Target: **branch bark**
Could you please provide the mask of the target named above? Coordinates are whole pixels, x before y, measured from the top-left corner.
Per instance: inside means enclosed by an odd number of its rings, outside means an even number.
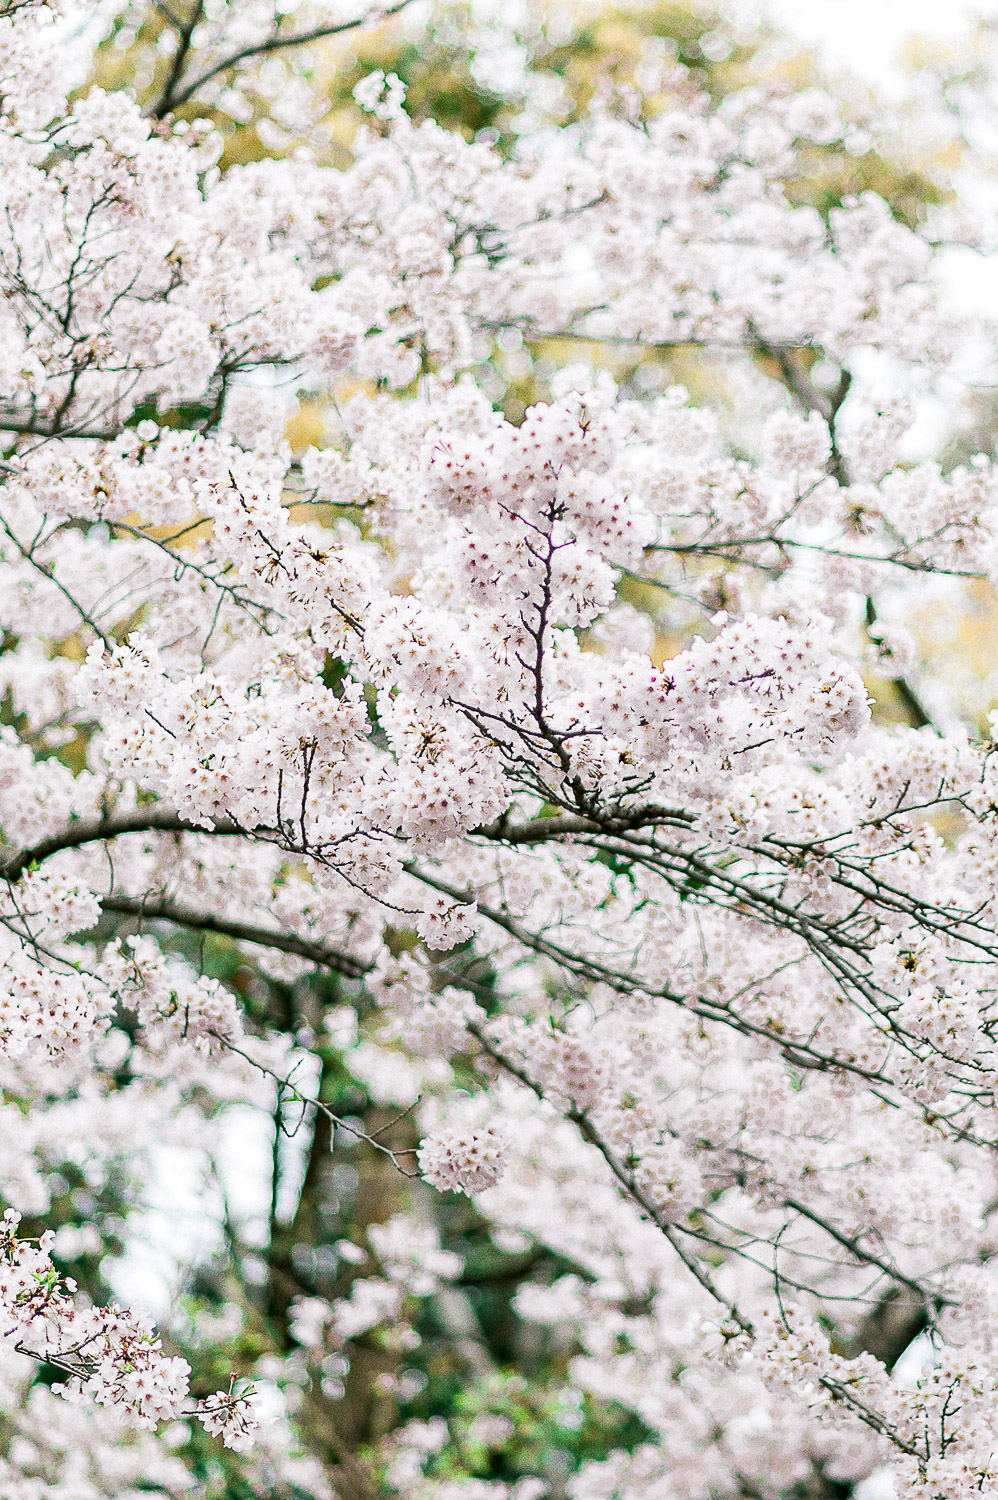
[[[46,839],[0,858],[0,877],[12,883],[18,879],[33,865],[39,865],[60,852],[138,832],[164,832],[246,837],[254,833],[229,820],[221,819],[208,827],[197,825],[185,819],[172,809],[154,806],[137,808],[129,812],[113,814],[98,820],[79,820]]]
[[[368,973],[371,965],[319,942],[251,923],[225,919],[213,914],[194,910],[162,898],[112,895],[100,899],[104,911],[136,916],[148,920],[160,920],[195,930],[228,936],[239,942],[245,942],[298,956],[344,977],[358,979]]]
[[[367,14],[342,23],[314,28],[304,32],[287,36],[276,35],[261,42],[244,47],[205,69],[188,84],[178,90],[176,86],[181,77],[175,68],[160,100],[150,112],[154,118],[160,118],[185,104],[207,83],[217,76],[254,57],[260,57],[276,51],[302,46],[359,28],[376,16],[378,20],[388,19],[405,9],[413,0],[396,0],[396,3],[378,12],[373,8]],[[181,63],[181,69],[190,45],[189,37]]]

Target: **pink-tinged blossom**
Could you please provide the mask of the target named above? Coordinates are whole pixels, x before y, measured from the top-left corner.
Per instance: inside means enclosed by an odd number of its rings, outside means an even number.
[[[502,1177],[508,1154],[508,1145],[496,1128],[491,1125],[484,1130],[472,1131],[447,1130],[422,1142],[418,1156],[419,1166],[423,1176],[436,1187],[473,1194],[493,1187]]]
[[[76,1296],[76,1282],[60,1277],[50,1258],[53,1235],[49,1231],[36,1243],[17,1237],[20,1214],[6,1209],[0,1238],[0,1336],[11,1348],[62,1370],[70,1377],[62,1392],[71,1400],[91,1399],[124,1425],[154,1430],[159,1423],[180,1417],[188,1408],[190,1368],[184,1359],[165,1355],[150,1319],[114,1306],[97,1308]],[[252,1414],[252,1396],[220,1392],[197,1405],[196,1416],[210,1433],[221,1433],[226,1447],[246,1448],[257,1425]]]
[[[0,621],[0,1194],[59,1231],[22,1239],[13,1209],[0,1236],[0,1409],[16,1413],[0,1491],[36,1496],[60,1426],[99,1469],[101,1423],[143,1433],[106,1483],[182,1493],[189,1477],[166,1443],[191,1417],[236,1454],[252,1492],[332,1495],[328,1475],[294,1451],[295,1408],[306,1381],[336,1401],[358,1349],[390,1351],[377,1391],[409,1401],[420,1299],[433,1297],[474,1369],[488,1367],[430,1188],[476,1195],[497,1247],[572,1271],[520,1287],[516,1315],[552,1326],[577,1397],[632,1413],[643,1441],[584,1463],[568,1482],[573,1500],[731,1500],[856,1485],[887,1465],[905,1496],[969,1500],[995,1489],[998,777],[988,687],[933,678],[917,630],[998,586],[998,466],[985,455],[935,461],[923,413],[946,410],[959,432],[966,371],[993,388],[995,329],[950,308],[939,246],[989,247],[996,232],[971,128],[963,129],[957,177],[940,145],[987,66],[968,56],[959,89],[883,108],[775,73],[714,92],[667,48],[646,48],[629,86],[572,111],[560,80],[525,97],[522,120],[571,118],[502,150],[407,113],[403,83],[379,70],[353,92],[363,119],[343,167],[320,156],[329,101],[314,63],[287,65],[263,0],[208,6],[174,58],[193,90],[146,109],[126,89],[67,88],[72,5],[0,5]],[[283,1329],[253,1378],[194,1402],[190,1369],[140,1312],[90,1302],[57,1265],[105,1243],[59,1172],[120,1188],[135,1209],[167,1150],[213,1164],[248,1118],[275,1137],[275,1223],[286,1134],[324,1130],[331,1155],[357,1143],[398,1181],[399,1210],[358,1237],[318,1244],[336,1275],[290,1292]],[[454,1435],[437,1419],[406,1423],[375,1448],[389,1487],[432,1500],[537,1500],[536,1482],[454,1478],[440,1454]],[[938,177],[922,220],[872,190],[817,211],[798,191],[816,162],[898,164],[907,134]],[[658,379],[673,348],[706,350],[717,407]],[[329,1103],[329,1060],[374,1104],[404,1111],[377,1130]],[[224,165],[224,121],[251,121],[274,159]],[[236,1302],[190,1322],[211,1353],[243,1325]],[[554,369],[564,343],[612,349],[623,384],[584,363]],[[32,1359],[60,1367],[71,1408],[15,1372]],[[906,1385],[892,1371],[904,1347],[928,1328],[922,1375]],[[322,415],[303,451],[289,442],[297,392]],[[504,357],[534,381],[526,410],[503,400]],[[511,19],[484,70],[530,53]],[[502,1443],[505,1417],[485,1412],[472,1440]],[[136,0],[110,44],[125,43],[149,17]],[[155,35],[178,40],[171,6],[158,6]],[[720,25],[702,38],[705,59],[731,41]]]

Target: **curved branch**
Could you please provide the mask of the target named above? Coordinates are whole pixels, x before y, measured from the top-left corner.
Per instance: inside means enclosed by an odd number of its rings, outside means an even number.
[[[623,812],[599,818],[570,814],[545,816],[520,824],[508,822],[504,817],[491,824],[472,830],[473,835],[514,845],[546,842],[566,836],[587,835],[632,831],[665,823],[687,826],[695,823],[694,815],[678,809],[668,809],[653,805],[647,805],[630,813]]]
[[[540,933],[534,933],[499,909],[478,901],[477,908],[481,915],[525,947],[552,960],[577,977],[590,981],[609,984],[621,994],[639,994],[664,1000],[706,1020],[726,1026],[742,1034],[768,1041],[792,1066],[822,1070],[834,1069],[885,1087],[891,1087],[891,1079],[881,1071],[866,1067],[850,1058],[816,1048],[810,1040],[792,1038],[764,1024],[757,1023],[709,997],[678,993],[665,984],[654,984],[630,973],[612,968],[585,954],[575,954]],[[467,903],[473,896],[410,864],[405,866],[407,872],[422,883],[459,903]]]
[[[125,429],[124,423],[107,426],[87,426],[83,422],[66,427],[58,426],[52,421],[38,417],[0,412],[0,432],[39,437],[46,439],[58,437],[60,440],[70,438],[111,442],[118,438]]]
[[[938,1308],[947,1305],[947,1299],[930,1294],[922,1284],[901,1272],[898,1268],[861,1245],[858,1236],[847,1235],[831,1222],[817,1214],[797,1199],[787,1197],[784,1206],[789,1210],[802,1216],[826,1233],[859,1261],[877,1268],[895,1284],[904,1286],[925,1302],[932,1300]]]
[[[281,1093],[286,1093],[298,1103],[312,1108],[336,1127],[357,1140],[362,1141],[391,1160],[396,1169],[404,1176],[417,1179],[421,1176],[418,1168],[411,1170],[401,1165],[399,1158],[406,1155],[416,1157],[418,1147],[394,1149],[376,1139],[388,1126],[370,1135],[348,1119],[337,1114],[321,1099],[300,1092],[290,1076],[285,1076],[261,1062],[216,1030],[210,1035],[230,1052],[242,1058],[260,1073],[276,1083]],[[420,1103],[418,1099],[389,1124],[395,1125]]]
[[[563,1116],[574,1124],[584,1139],[598,1150],[622,1190],[655,1225],[667,1240],[679,1258],[710,1297],[724,1307],[729,1317],[741,1332],[751,1336],[754,1331],[752,1323],[740,1311],[737,1305],[724,1296],[716,1286],[706,1266],[680,1244],[675,1225],[666,1218],[650,1196],[636,1182],[634,1174],[618,1156],[584,1111],[571,1107]],[[543,1101],[546,1097],[543,1090],[526,1071],[506,1056],[479,1024],[472,1022],[466,1027],[470,1034],[474,1035],[488,1056],[501,1068]]]
[[[138,916],[150,920],[160,920],[200,931],[216,933],[234,939],[298,956],[348,978],[361,978],[370,970],[371,965],[323,944],[288,933],[246,922],[230,920],[182,906],[166,899],[110,895],[101,899],[101,906],[104,911]]]
[[[229,820],[220,819],[210,826],[197,825],[182,817],[173,808],[141,807],[126,813],[119,813],[97,820],[81,820],[70,824],[58,833],[31,846],[11,852],[6,859],[0,858],[0,877],[10,882],[16,881],[33,865],[37,865],[63,851],[137,832],[164,832],[230,836],[251,836],[256,832],[271,832],[271,830],[248,830]]]
[[[160,104],[157,108],[157,114],[166,112],[171,106],[174,90],[179,83],[186,64],[195,31],[204,13],[204,0],[197,0],[188,22],[178,24],[178,19],[163,5],[157,6],[176,30],[178,35],[178,42]]]
[[[211,79],[250,58],[267,55],[271,52],[304,45],[357,29],[376,16],[379,21],[392,17],[408,6],[412,0],[396,0],[396,3],[377,12],[373,8],[367,14],[348,21],[321,27],[286,37],[276,36],[258,44],[249,45],[208,67],[185,87],[174,93],[172,88],[166,92],[160,102],[151,113],[158,118],[186,103]]]

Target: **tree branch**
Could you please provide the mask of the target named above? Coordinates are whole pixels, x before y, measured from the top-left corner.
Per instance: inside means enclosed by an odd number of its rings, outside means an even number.
[[[0,431],[43,438],[57,437],[61,440],[67,438],[86,439],[102,441],[112,441],[121,435],[124,425],[102,427],[77,425],[66,428],[56,426],[39,418],[0,413]]]
[[[100,899],[103,911],[137,916],[144,919],[165,921],[180,926],[230,937],[236,941],[249,943],[294,955],[348,978],[359,979],[369,972],[371,965],[323,944],[291,934],[245,922],[230,920],[182,906],[170,901],[153,897],[135,897],[111,895]]]
[[[165,92],[160,102],[150,113],[157,119],[186,103],[208,82],[219,74],[233,68],[247,59],[325,39],[363,26],[376,12],[372,10],[366,15],[341,23],[315,28],[309,31],[285,37],[278,35],[263,42],[245,47],[207,68],[190,83],[178,92]],[[380,12],[378,20],[387,19],[399,13],[410,4],[412,0],[398,0]]]
[[[706,1267],[679,1242],[676,1226],[665,1217],[651,1198],[637,1183],[633,1174],[619,1158],[584,1112],[572,1108],[564,1112],[564,1117],[574,1123],[585,1140],[594,1146],[603,1158],[623,1191],[659,1229],[679,1258],[710,1297],[724,1308],[731,1320],[742,1333],[753,1335],[753,1326],[737,1307],[719,1291]],[[485,1052],[497,1065],[527,1088],[539,1099],[545,1100],[544,1091],[525,1070],[507,1058],[478,1023],[471,1022],[466,1029],[474,1035]]]
[[[141,807],[126,813],[117,813],[98,820],[80,820],[34,845],[10,853],[6,859],[0,858],[0,878],[15,882],[33,865],[37,865],[63,851],[137,832],[164,832],[230,836],[251,836],[255,830],[248,830],[229,820],[220,819],[207,828],[182,818],[173,808]]]
[[[203,15],[204,9],[204,0],[196,0],[190,19],[186,22],[178,25],[177,20],[162,6],[157,7],[166,15],[169,22],[177,32],[179,40],[159,104],[153,113],[158,117],[172,109],[174,91],[180,80],[185,67],[192,43],[193,34]]]
[[[906,1287],[926,1303],[931,1299],[924,1287],[872,1252],[863,1248],[857,1237],[849,1236],[796,1199],[788,1198],[785,1202],[785,1207],[807,1219],[853,1255],[857,1261],[876,1267],[893,1282]],[[938,1304],[942,1305],[944,1299],[938,1299]]]

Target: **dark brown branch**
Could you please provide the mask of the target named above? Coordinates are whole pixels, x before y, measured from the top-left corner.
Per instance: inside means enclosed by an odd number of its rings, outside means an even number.
[[[867,1426],[882,1436],[906,1454],[924,1462],[925,1455],[912,1443],[902,1437],[896,1427],[862,1401],[849,1386],[842,1382],[827,1376],[820,1376],[818,1383],[827,1390],[835,1399],[840,1400]]]
[[[912,687],[904,677],[892,679],[913,728],[929,727],[938,730]],[[872,597],[868,596],[865,604],[867,635],[877,621],[877,611]]]
[[[332,1110],[323,1100],[308,1095],[299,1090],[290,1077],[286,1077],[258,1060],[224,1036],[217,1032],[211,1032],[212,1036],[227,1050],[241,1057],[254,1068],[277,1084],[279,1090],[303,1105],[311,1108],[328,1122],[358,1141],[362,1141],[387,1158],[404,1177],[420,1178],[419,1170],[402,1167],[398,1158],[407,1155],[413,1157],[417,1156],[417,1147],[392,1149]]]
[[[151,113],[158,118],[188,102],[203,86],[216,76],[237,66],[248,59],[288,48],[302,46],[353,30],[365,24],[374,12],[341,23],[319,27],[302,33],[285,36],[277,35],[257,44],[247,46],[207,68],[186,86],[175,93],[170,89]],[[396,0],[395,4],[382,10],[377,16],[378,20],[387,19],[399,13],[410,4],[412,0]]]
[[[881,1072],[866,1068],[847,1057],[821,1051],[805,1040],[794,1039],[760,1024],[717,1002],[677,993],[666,985],[652,985],[636,976],[613,969],[588,956],[575,954],[540,934],[533,933],[498,909],[479,901],[477,909],[481,915],[529,949],[551,959],[577,977],[610,985],[620,993],[650,995],[676,1005],[705,1020],[727,1026],[744,1035],[757,1037],[771,1043],[793,1066],[840,1070],[873,1083],[890,1087],[890,1079]],[[470,900],[470,895],[410,864],[404,867],[407,872],[423,883],[460,903]]]
[[[103,911],[139,916],[144,919],[165,921],[180,926],[230,937],[236,941],[249,943],[294,955],[348,978],[360,978],[369,971],[370,965],[323,944],[292,934],[246,922],[230,920],[184,907],[171,901],[154,897],[111,896],[100,898]]]
[[[901,1272],[895,1267],[861,1245],[857,1237],[849,1236],[796,1199],[787,1199],[784,1204],[786,1208],[801,1215],[819,1228],[852,1254],[858,1262],[874,1266],[895,1283],[906,1287],[926,1303],[931,1298],[924,1287]],[[941,1306],[942,1299],[938,1299]]]
[[[255,830],[248,830],[229,820],[216,820],[209,828],[194,824],[183,818],[174,809],[155,807],[140,807],[126,813],[116,813],[99,820],[80,820],[34,845],[10,853],[6,859],[0,858],[0,876],[10,882],[17,881],[31,866],[40,864],[58,853],[131,833],[156,832],[189,833],[202,835],[251,836]]]
[[[717,1289],[707,1268],[680,1243],[676,1226],[665,1218],[652,1199],[636,1182],[634,1175],[619,1158],[585,1113],[573,1108],[564,1114],[579,1130],[584,1139],[596,1148],[625,1193],[658,1228],[686,1267],[711,1298],[725,1308],[731,1320],[741,1332],[750,1335],[754,1332],[751,1322],[741,1314],[736,1304],[730,1301]],[[471,1023],[468,1028],[488,1055],[497,1065],[527,1088],[539,1099],[545,1099],[543,1090],[524,1069],[508,1058],[477,1023]]]
[[[542,817],[520,824],[510,823],[503,818],[492,824],[480,827],[472,831],[474,835],[514,845],[546,842],[560,837],[624,832],[667,823],[688,826],[694,822],[693,815],[677,809],[669,809],[648,805],[632,813],[621,813],[598,819],[569,814]]]
[[[173,106],[175,90],[181,79],[191,47],[194,32],[203,16],[204,8],[204,0],[196,0],[189,20],[178,26],[171,13],[159,6],[177,32],[178,42],[159,104],[154,112],[157,117],[168,112]]]
[[[57,437],[61,440],[67,438],[85,439],[103,441],[112,441],[121,435],[124,429],[123,425],[100,427],[88,427],[84,425],[57,426],[52,422],[46,421],[41,418],[0,413],[0,432],[7,432],[43,438]]]

